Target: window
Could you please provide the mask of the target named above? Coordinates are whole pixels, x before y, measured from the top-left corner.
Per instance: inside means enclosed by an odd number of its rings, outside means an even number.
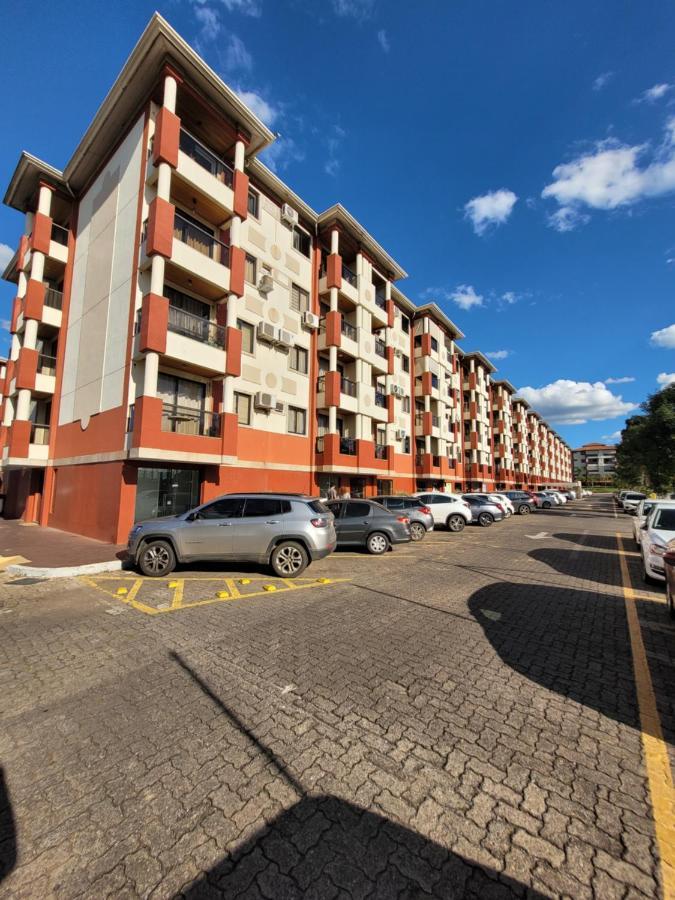
[[[405,413],[410,413],[411,409],[411,401],[409,396],[404,396],[402,399],[402,411]]]
[[[291,348],[289,356],[289,364],[291,370],[304,374],[308,374],[308,351],[305,349],[298,346]]]
[[[418,348],[422,346],[422,336],[421,334],[417,334],[414,338],[414,348]]]
[[[652,529],[657,529],[665,531],[675,531],[675,509],[669,508],[663,508],[655,512],[651,525]]]
[[[294,434],[306,434],[306,411],[302,409],[290,406],[288,412],[288,432]]]
[[[299,312],[303,312],[309,308],[309,293],[295,284],[292,284],[290,298],[290,305],[291,309]]]
[[[432,337],[431,338],[431,347],[432,351],[437,352],[438,350],[438,342],[436,338]]]
[[[402,329],[404,333],[408,334],[410,329],[410,321],[407,317],[403,316],[401,318],[401,323]]]
[[[242,333],[242,352],[253,354],[254,352],[254,334],[255,330],[253,325],[237,318],[237,327]]]
[[[260,497],[246,499],[243,517],[264,517],[281,515],[291,511],[291,506],[290,501],[273,498]]]
[[[308,233],[296,226],[293,227],[293,248],[305,256],[309,258],[310,255],[311,239]]]
[[[401,360],[402,370],[408,374],[410,370],[410,361],[408,356],[402,354]]]
[[[351,501],[346,504],[343,517],[346,518],[366,518],[370,516],[371,511],[371,507],[368,503],[358,502],[351,502]]]
[[[245,263],[245,279],[248,283],[255,284],[257,283],[257,262],[256,258],[246,252]]]
[[[235,392],[234,395],[234,405],[238,420],[238,424],[243,425],[250,425],[251,419],[251,396],[246,394]]]
[[[323,436],[329,432],[329,419],[328,415],[319,413],[317,416],[317,430],[318,436]]]
[[[244,502],[242,498],[224,498],[200,509],[196,515],[197,519],[215,519],[236,518],[240,517]]]
[[[253,190],[249,190],[248,195],[248,213],[257,219],[259,218],[259,194]]]
[[[431,380],[432,388],[434,389],[438,389],[439,385],[439,381],[438,376],[432,373]]]

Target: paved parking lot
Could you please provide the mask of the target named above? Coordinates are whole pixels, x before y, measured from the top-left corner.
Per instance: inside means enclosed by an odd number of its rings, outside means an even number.
[[[181,571],[158,584],[132,574],[38,584],[0,583],[0,762],[0,892],[13,897],[443,897],[556,896],[608,898],[672,896],[674,845],[670,744],[675,734],[673,707],[675,629],[668,618],[662,590],[641,585],[627,521],[615,517],[609,500],[597,498],[457,535],[440,532],[378,558],[340,552],[309,568],[293,587],[258,570]]]

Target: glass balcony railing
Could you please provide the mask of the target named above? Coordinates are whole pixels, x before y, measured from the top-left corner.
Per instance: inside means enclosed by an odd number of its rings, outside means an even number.
[[[387,459],[387,448],[386,444],[376,443],[374,450],[374,454],[375,458],[383,460]]]
[[[385,342],[378,338],[376,338],[375,343],[375,353],[381,357],[386,358],[386,347]]]
[[[58,310],[62,310],[63,296],[62,292],[49,286],[46,290],[45,295],[44,305]]]
[[[67,246],[69,234],[68,229],[53,223],[51,233],[51,240],[62,245]]]
[[[209,172],[218,180],[230,188],[233,184],[233,170],[206,146],[184,129],[181,128],[179,145],[180,150]]]
[[[379,291],[376,291],[375,298],[375,302],[378,307],[386,311],[386,298],[383,292]]]
[[[356,455],[356,440],[351,438],[340,437],[340,453],[347,455]]]
[[[346,281],[351,285],[355,287],[357,286],[357,276],[347,265],[343,263],[342,266],[342,278]]]
[[[220,416],[216,413],[175,404],[163,403],[161,431],[183,434],[216,437],[220,436]]]
[[[205,229],[198,226],[184,218],[180,213],[176,212],[174,223],[174,237],[206,256],[223,265],[229,266],[229,247],[217,239]]]
[[[49,444],[49,434],[50,432],[48,424],[31,423],[30,443],[45,446]]]
[[[358,333],[357,328],[348,322],[342,319],[341,326],[341,332],[344,336],[353,341],[357,341],[358,337]]]
[[[351,397],[357,397],[357,386],[356,382],[350,379],[343,376],[341,379],[341,392]]]
[[[55,376],[56,372],[56,357],[39,352],[38,357],[37,370],[39,374]]]
[[[225,328],[216,324],[207,319],[187,312],[177,307],[169,305],[168,324],[168,330],[173,332],[223,349],[225,341]]]
[[[375,401],[375,405],[382,408],[386,408],[387,402],[386,395],[382,391],[376,390],[374,396]]]

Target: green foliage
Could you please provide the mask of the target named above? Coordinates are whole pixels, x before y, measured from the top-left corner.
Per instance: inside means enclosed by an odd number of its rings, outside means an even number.
[[[675,486],[675,385],[671,385],[649,396],[641,406],[642,413],[627,420],[617,452],[617,480],[623,484],[648,486],[658,493],[672,490]]]

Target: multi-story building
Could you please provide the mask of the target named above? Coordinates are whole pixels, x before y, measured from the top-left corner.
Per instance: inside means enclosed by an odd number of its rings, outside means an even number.
[[[616,446],[599,443],[589,443],[573,450],[573,464],[575,477],[585,482],[598,484],[611,482],[616,469]]]
[[[123,541],[134,520],[180,511],[223,492],[237,489],[324,492],[332,484],[363,495],[436,486],[454,490],[535,485],[544,477],[567,481],[564,444],[515,394],[509,382],[491,382],[494,366],[480,353],[464,354],[456,344],[464,335],[435,303],[417,306],[396,286],[407,273],[340,204],[318,214],[257,158],[275,136],[159,15],[154,15],[63,172],[24,152],[10,181],[4,202],[24,215],[24,233],[3,276],[17,285],[11,320],[12,346],[2,381],[0,442],[7,514],[112,541]],[[541,471],[540,441],[559,447],[559,471]]]

